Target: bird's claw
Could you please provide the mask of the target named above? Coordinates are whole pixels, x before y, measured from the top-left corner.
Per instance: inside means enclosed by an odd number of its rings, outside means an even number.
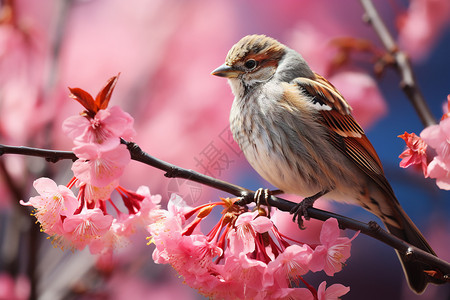
[[[259,188],[255,193],[254,196],[254,201],[256,204],[256,209],[259,211],[261,211],[261,205],[263,205],[267,207],[267,214],[270,218],[270,210],[271,208],[268,202],[268,200],[272,194],[270,190],[268,189]],[[264,212],[265,214],[265,209]]]
[[[313,207],[313,203],[317,200],[312,198],[314,197],[309,197],[304,199],[299,203],[297,204],[290,210],[291,215],[292,213],[293,215],[293,222],[296,222],[296,218],[297,218],[297,222],[300,229],[305,229],[303,219],[307,220],[311,219],[308,213],[308,208]]]
[[[280,190],[276,190],[272,191],[268,189],[259,188],[259,189],[255,191],[255,192],[252,198],[250,194],[246,194],[240,197],[240,198],[236,203],[236,204],[241,205],[246,205],[252,202],[256,202],[256,210],[260,210],[261,205],[263,205],[267,207],[267,214],[270,218],[270,212],[271,206],[270,206],[268,201],[271,196],[271,195],[275,195],[283,192]]]
[[[303,199],[301,202],[297,204],[290,210],[290,214],[293,214],[293,222],[296,222],[296,218],[297,218],[297,222],[300,229],[305,229],[303,219],[307,220],[311,219],[308,213],[308,208],[313,207],[314,202],[319,198],[325,194],[328,193],[328,190],[324,190],[319,192],[312,196]]]

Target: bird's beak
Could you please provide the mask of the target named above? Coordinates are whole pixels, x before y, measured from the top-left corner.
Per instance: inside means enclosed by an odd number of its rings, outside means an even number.
[[[211,74],[217,76],[229,78],[237,78],[240,72],[236,70],[232,67],[225,64],[222,65],[214,70]]]

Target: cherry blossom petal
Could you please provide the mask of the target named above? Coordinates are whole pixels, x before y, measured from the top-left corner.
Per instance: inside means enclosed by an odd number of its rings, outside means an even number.
[[[320,240],[322,244],[330,244],[334,242],[340,235],[340,232],[337,219],[333,218],[329,218],[323,223],[322,228],[320,235]]]
[[[341,296],[345,295],[346,294],[350,291],[350,287],[347,287],[340,284],[334,284],[327,288],[326,287],[326,283],[324,280],[319,286],[318,290],[317,291],[318,296],[318,300],[339,300]]]
[[[430,163],[428,166],[428,176],[431,178],[435,178],[436,180],[436,184],[440,189],[449,190],[450,190],[450,169],[442,160],[437,157],[435,157]]]
[[[77,178],[86,183],[99,187],[103,187],[108,185],[113,181],[119,179],[123,172],[125,167],[131,160],[130,154],[125,145],[121,144],[114,148],[103,152],[101,147],[98,147],[92,144],[87,144],[85,145],[74,148],[74,153],[81,158],[73,163],[72,170]]]
[[[96,208],[94,209],[88,209],[84,210],[79,214],[70,216],[65,219],[63,223],[63,228],[66,233],[70,233],[70,235],[65,235],[72,243],[75,248],[81,250],[92,241],[102,236],[108,232],[114,218],[110,215],[104,215],[100,209]]]
[[[75,196],[71,190],[64,186],[57,186],[53,180],[43,177],[34,181],[33,185],[40,195],[39,196],[31,197],[27,203],[21,200],[20,204],[27,206],[32,206],[36,209],[34,215],[40,224],[43,231],[49,234],[53,234],[57,232],[59,227],[61,224],[61,216],[69,216],[73,214],[79,205]]]
[[[432,125],[427,127],[421,132],[420,136],[429,146],[434,148],[438,148],[442,141],[440,129],[439,125]]]
[[[273,222],[268,218],[263,216],[259,216],[252,221],[251,224],[255,231],[259,233],[264,233],[269,231],[273,226]]]

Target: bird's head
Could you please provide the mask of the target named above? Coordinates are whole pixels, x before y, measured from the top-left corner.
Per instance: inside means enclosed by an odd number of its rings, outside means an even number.
[[[297,77],[303,77],[312,78],[316,77],[300,54],[284,45],[272,38],[262,35],[248,35],[243,38],[231,48],[226,58],[225,63],[213,71],[212,74],[218,76],[228,78],[231,86],[235,95],[245,93],[257,86],[270,80],[275,77],[277,81],[282,81],[289,82]]]
[[[267,81],[272,78],[276,71],[281,58],[285,55],[286,47],[274,39],[263,35],[250,35],[243,38],[231,48],[227,56],[224,64],[213,71],[212,74],[217,76],[229,78],[231,84],[240,82],[247,88],[254,86]]]

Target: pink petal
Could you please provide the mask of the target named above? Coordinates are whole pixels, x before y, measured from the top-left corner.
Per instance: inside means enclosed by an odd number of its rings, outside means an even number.
[[[129,114],[125,112],[118,106],[112,106],[106,110],[102,110],[98,112],[96,116],[99,120],[103,120],[103,122],[107,129],[116,137],[122,137],[128,140],[132,139],[135,134],[133,127],[134,119]]]
[[[322,245],[320,245],[315,248],[311,259],[309,263],[309,268],[314,272],[320,271],[324,269],[325,263],[328,253],[326,247]]]
[[[52,179],[44,177],[43,177],[36,179],[33,183],[33,185],[36,190],[40,195],[45,196],[50,196],[54,194],[54,193],[58,191],[57,185]]]
[[[240,252],[245,254],[253,252],[255,249],[255,240],[252,234],[246,229],[246,225],[241,225],[234,230],[229,232],[228,236],[229,242],[229,250],[231,254],[238,256]]]
[[[435,178],[437,186],[441,189],[448,190],[450,190],[450,170],[446,168],[446,164],[437,157],[435,157],[428,166],[427,172],[428,171],[429,178]]]
[[[251,222],[251,224],[255,231],[259,233],[263,233],[267,232],[273,227],[273,223],[272,222],[269,218],[261,216],[259,216]]]
[[[350,291],[350,287],[347,287],[341,284],[334,284],[332,285],[326,289],[326,293],[327,299],[338,299],[338,297],[340,297],[344,295]]]
[[[72,116],[68,118],[63,122],[62,129],[63,131],[70,139],[79,141],[90,142],[84,139],[88,130],[90,126],[90,123],[87,118],[86,118],[82,116],[78,115],[76,116]]]
[[[334,218],[329,218],[323,223],[322,228],[320,235],[320,239],[321,243],[326,245],[331,243],[335,241],[340,235],[340,231],[338,225],[338,221]]]
[[[309,289],[305,288],[282,288],[275,286],[271,287],[268,291],[270,296],[270,299],[293,299],[310,300],[314,300],[314,297]],[[272,289],[274,290],[272,293]]]
[[[97,228],[101,229],[102,233],[105,230],[109,229],[113,220],[113,217],[110,215],[104,215],[102,211],[100,210],[96,210],[91,216],[90,218],[93,223],[97,226]]]
[[[130,154],[125,145],[120,144],[116,147],[108,151],[102,152],[102,148],[91,144],[87,144],[73,149],[76,155],[84,158],[75,161],[72,167],[72,170],[77,178],[86,183],[99,187],[103,187],[107,186],[112,182],[119,179],[123,172],[125,167],[131,160]]]
[[[60,215],[67,216],[72,215],[78,207],[79,203],[77,199],[71,190],[65,186],[59,185],[58,188],[60,193],[64,200],[62,204],[62,206],[59,212]]]
[[[433,126],[429,126],[422,131],[420,135],[421,138],[430,146],[436,149],[441,143],[442,142],[442,138],[440,129],[439,125],[431,125]]]
[[[89,160],[94,159],[98,157],[98,151],[99,147],[97,145],[88,143],[87,144],[83,144],[72,149],[75,154],[78,158]]]
[[[95,186],[88,184],[83,183],[85,186],[85,198],[88,203],[91,202],[97,202],[100,200],[105,200],[109,199],[111,194],[118,185],[119,187],[119,180],[113,180],[109,185],[102,187]]]
[[[254,218],[255,214],[251,212],[247,212],[242,214],[240,214],[235,223],[235,226],[238,227],[249,223],[252,222],[253,218]]]
[[[450,118],[445,118],[447,119],[442,120],[439,125],[442,133],[446,138],[447,143],[450,143]]]

